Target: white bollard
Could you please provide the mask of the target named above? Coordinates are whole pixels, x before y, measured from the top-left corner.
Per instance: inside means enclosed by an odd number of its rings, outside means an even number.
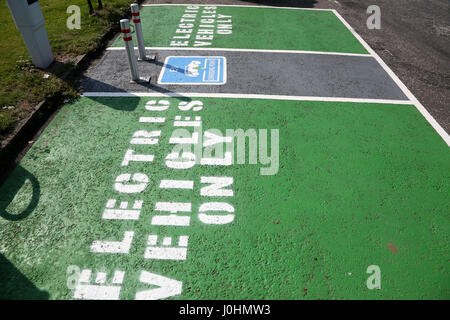
[[[54,61],[54,58],[50,46],[43,16],[39,2],[36,0],[6,0],[12,14],[12,15],[17,28],[20,32],[33,62],[38,68],[45,69]]]
[[[145,49],[145,48],[142,29],[140,17],[139,5],[136,3],[132,3],[131,6],[132,17],[135,28],[136,35],[137,39],[137,43],[139,52],[139,59],[142,60],[147,60]]]
[[[128,19],[123,19],[121,20],[120,21],[121,31],[123,35],[123,39],[125,43],[125,47],[127,52],[128,60],[130,67],[132,79],[132,81],[139,81],[140,79],[137,64],[137,60],[135,55],[134,50],[130,28],[130,24]]]

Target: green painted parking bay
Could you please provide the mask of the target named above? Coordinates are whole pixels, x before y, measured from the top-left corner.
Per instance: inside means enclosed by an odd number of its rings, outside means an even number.
[[[70,288],[71,279],[79,268],[81,280],[93,286],[116,287],[108,298],[231,299],[338,299],[444,298],[448,296],[447,265],[450,154],[447,146],[413,105],[188,97],[85,97],[65,105],[0,189],[0,246],[3,262],[1,297],[46,297],[54,299],[89,298],[93,291]],[[176,121],[201,121],[202,142],[209,141],[228,129],[255,130],[259,140],[264,138],[262,128],[267,130],[268,152],[270,158],[276,128],[279,135],[279,159],[249,164],[249,138],[245,164],[226,165],[199,163],[182,169],[167,161],[175,146],[170,139],[176,137]],[[190,217],[188,225],[164,226],[154,224],[153,217],[163,214]],[[366,267],[378,265],[382,273],[382,284],[380,290],[368,290]],[[168,259],[156,259],[148,249],[169,245],[186,250]],[[153,155],[154,159],[126,160],[129,149],[140,155]],[[202,212],[220,215],[222,224],[212,224]],[[221,178],[224,188],[209,189],[212,177]],[[105,211],[111,207],[132,209],[119,219],[121,213]],[[178,203],[173,212],[164,212],[167,202]],[[276,174],[262,174],[261,169],[278,168]],[[221,212],[212,212],[212,203],[221,203]],[[122,242],[122,247],[111,246],[107,241]],[[205,147],[201,153],[202,159],[208,157]],[[196,127],[186,127],[192,134]]]
[[[150,5],[142,7],[141,18],[144,36],[145,47],[202,48],[264,49],[269,50],[293,50],[368,54],[365,49],[331,10],[285,9],[280,8],[223,6]],[[124,46],[122,38],[118,37],[113,44],[114,48]]]

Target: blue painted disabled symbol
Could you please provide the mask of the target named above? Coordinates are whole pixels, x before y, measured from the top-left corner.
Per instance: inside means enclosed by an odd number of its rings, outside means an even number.
[[[226,73],[226,57],[210,56],[205,57],[195,56],[170,56],[166,58],[165,63],[158,80],[158,84],[210,85],[221,85],[226,83],[227,74]]]

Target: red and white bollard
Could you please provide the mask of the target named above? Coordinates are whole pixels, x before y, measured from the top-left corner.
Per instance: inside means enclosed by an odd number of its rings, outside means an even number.
[[[139,81],[140,79],[138,69],[136,56],[135,56],[131,33],[130,28],[130,24],[128,19],[123,19],[121,20],[120,21],[121,31],[123,35],[123,39],[125,43],[125,47],[127,52],[128,60],[130,67],[132,79],[132,81]]]
[[[137,43],[139,52],[139,59],[142,60],[147,60],[145,49],[145,48],[142,29],[140,17],[139,5],[136,3],[132,3],[131,6],[132,17],[135,28],[136,35],[137,39]]]

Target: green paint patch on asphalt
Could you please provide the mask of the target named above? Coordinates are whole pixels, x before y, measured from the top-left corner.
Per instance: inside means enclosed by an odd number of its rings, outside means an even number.
[[[187,47],[210,48],[262,49],[285,50],[298,50],[332,52],[355,53],[367,54],[366,50],[332,11],[280,9],[273,8],[235,7],[219,7],[208,11],[216,11],[216,18],[202,18],[202,16],[211,16],[211,13],[203,13],[205,6],[200,7],[195,18],[184,18],[188,19],[195,19],[195,22],[187,21],[179,22],[184,14],[195,14],[185,11],[187,6],[161,6],[142,7],[141,14],[145,47],[171,47],[171,41],[186,41],[182,39],[172,38],[176,36],[185,36],[187,33],[176,33],[177,29],[183,29],[181,25],[194,24]],[[211,41],[210,45],[195,46],[196,35],[209,36],[198,32],[201,30],[214,30],[213,39],[200,41]],[[218,34],[221,30],[219,25],[232,25],[231,34]],[[208,23],[202,23],[202,19],[214,19],[213,28],[203,27]],[[116,47],[124,47],[124,42],[119,36],[112,45]],[[219,14],[232,17],[218,18]],[[136,43],[135,34],[132,39]],[[231,22],[220,22],[230,20]]]
[[[182,292],[175,299],[449,299],[448,273],[450,152],[447,146],[412,105],[404,105],[199,98],[205,105],[198,113],[178,111],[180,99],[170,98],[170,109],[164,112],[146,111],[143,105],[154,98],[84,98],[63,107],[5,183],[0,188],[0,268],[2,272],[0,298],[31,298],[71,299],[73,292],[67,288],[67,267],[71,265],[111,274],[115,270],[125,271],[121,299],[133,299],[137,291],[150,288],[138,280],[140,272],[144,270],[184,282]],[[174,146],[168,143],[173,130],[173,118],[180,114],[185,116],[202,115],[203,129],[280,129],[280,171],[274,176],[260,176],[261,165],[204,166],[198,165],[186,170],[169,169],[163,162]],[[149,260],[143,257],[148,234],[163,236],[189,235],[187,259],[183,261]],[[158,201],[192,202],[191,225],[187,227],[160,227],[150,225],[154,204]],[[235,208],[235,219],[231,224],[214,226],[203,224],[197,217],[199,205],[209,201],[225,201]],[[104,220],[101,215],[109,198],[124,201],[144,200],[141,216],[137,221]],[[202,176],[233,176],[233,197],[200,197],[200,180]],[[146,173],[152,182],[140,195],[120,194],[113,189],[115,178],[122,173]],[[94,240],[121,240],[125,231],[136,232],[129,254],[102,254],[89,252]],[[162,130],[158,145],[131,145],[130,140],[135,130]],[[184,190],[159,189],[160,179],[193,179],[195,188]],[[133,162],[122,168],[121,163],[127,149],[134,149],[138,153],[156,155],[153,163]],[[366,268],[377,264],[381,269],[381,290],[368,290]],[[169,120],[164,124],[138,123],[140,116],[164,116]]]

